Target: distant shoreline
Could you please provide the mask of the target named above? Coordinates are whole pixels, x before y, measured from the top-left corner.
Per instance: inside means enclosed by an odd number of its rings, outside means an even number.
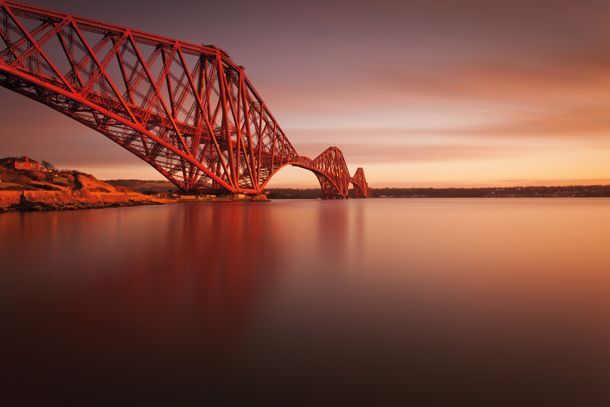
[[[536,186],[453,188],[392,188],[388,187],[380,188],[370,188],[369,197],[374,198],[556,198],[579,197],[610,197],[610,185],[577,185],[575,186]],[[177,194],[178,190],[170,183],[166,181],[122,180],[111,180],[105,182],[115,186],[125,188],[148,195]],[[321,199],[321,190],[317,188],[270,188],[265,191],[269,199]]]
[[[0,214],[11,212],[37,212],[68,211],[125,207],[163,205],[181,203],[216,203],[239,202],[262,202],[288,200],[316,200],[316,190],[270,190],[268,195],[269,199],[223,196],[216,197],[208,196],[189,196],[166,198],[131,192],[85,194],[73,193],[60,193],[49,191],[0,191]],[[435,194],[430,194],[425,195],[411,191],[407,193],[401,190],[392,191],[392,195],[374,195],[370,198],[381,199],[486,199],[546,199],[571,198],[575,199],[590,198],[610,198],[610,193],[604,195],[600,194],[596,195],[592,191],[579,193],[563,191],[559,192],[551,188],[547,194],[534,195],[499,193],[490,195],[474,194],[471,190],[460,191],[465,194],[456,193],[452,195],[440,190],[434,190]]]
[[[120,180],[101,181],[90,175],[74,170],[58,170],[46,161],[39,162],[24,156],[0,158],[0,212],[21,211],[60,211],[131,206],[154,205],[194,202],[252,202],[288,199],[320,199],[322,196],[320,188],[271,188],[266,190],[264,194],[256,196],[240,195],[224,195],[221,191],[181,194],[176,187],[168,181]],[[371,188],[368,195],[372,198],[581,198],[610,198],[610,185],[570,186],[486,187],[477,188]]]
[[[474,188],[375,188],[369,190],[369,197],[374,198],[571,198],[579,198],[592,197],[605,198],[610,197],[610,185],[590,185],[588,186],[553,186],[545,187],[541,186],[521,187],[496,187]],[[314,199],[320,196],[320,191],[316,189],[303,189],[280,188],[268,190],[269,199]]]

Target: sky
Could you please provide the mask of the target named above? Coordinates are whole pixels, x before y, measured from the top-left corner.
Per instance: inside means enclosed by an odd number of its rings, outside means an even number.
[[[226,50],[235,62],[244,66],[249,77],[300,154],[314,157],[330,145],[341,147],[351,171],[363,166],[371,187],[533,185],[610,183],[610,1],[579,2],[562,0],[462,1],[363,0],[253,1],[123,1],[28,0],[32,4],[196,43],[214,44]],[[77,168],[103,179],[120,178],[161,179],[151,167],[97,133],[33,101],[0,88],[0,156],[25,154],[50,161],[62,168]],[[316,176],[299,168],[286,168],[276,176],[269,186],[316,187]]]

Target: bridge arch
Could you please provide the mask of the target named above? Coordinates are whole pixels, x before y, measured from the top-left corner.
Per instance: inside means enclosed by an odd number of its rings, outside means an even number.
[[[368,198],[369,194],[369,189],[364,172],[363,168],[358,168],[356,172],[350,181],[353,186],[354,190],[354,197],[359,198]]]
[[[343,192],[341,188],[337,185],[336,181],[331,178],[331,176],[319,171],[296,164],[293,164],[293,166],[302,168],[306,170],[311,171],[317,177],[322,193],[322,199],[346,199],[347,197]]]
[[[264,189],[266,188],[276,174],[287,167],[294,167],[311,172],[317,178],[321,190],[323,199],[347,199],[348,197],[330,176],[311,167],[298,162],[291,163],[288,163],[277,169],[275,173],[270,177],[262,187]]]

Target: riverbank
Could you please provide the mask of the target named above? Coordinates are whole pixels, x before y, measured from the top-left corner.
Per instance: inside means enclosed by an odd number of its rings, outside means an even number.
[[[97,179],[91,175],[73,170],[57,170],[50,164],[44,161],[40,162],[24,157],[8,157],[0,160],[0,212],[19,211],[46,211],[92,209],[114,207],[144,205],[155,205],[168,203],[172,200],[148,195],[111,185]]]
[[[0,213],[16,211],[65,211],[89,209],[96,209],[151,205],[163,205],[175,203],[236,202],[269,202],[266,196],[218,196],[181,196],[169,198],[154,197],[135,192],[122,192],[94,193],[87,191],[72,192],[68,191],[0,191]]]
[[[0,212],[21,211],[60,211],[117,207],[147,205],[160,205],[169,203],[173,200],[152,197],[133,192],[118,192],[98,193],[87,191],[0,191]]]

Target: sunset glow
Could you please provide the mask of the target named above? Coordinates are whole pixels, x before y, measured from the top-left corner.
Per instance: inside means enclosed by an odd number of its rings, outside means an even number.
[[[608,183],[610,179],[610,62],[608,51],[610,29],[606,21],[610,6],[607,2],[588,2],[586,6],[569,1],[511,2],[504,5],[475,0],[456,2],[393,1],[312,1],[298,5],[275,1],[239,4],[240,14],[232,14],[236,4],[196,5],[180,0],[169,10],[160,2],[145,2],[151,13],[142,14],[140,1],[131,2],[118,14],[101,3],[80,3],[64,0],[36,0],[35,6],[53,8],[194,42],[218,45],[246,68],[248,74],[300,154],[315,156],[329,145],[341,146],[352,171],[365,165],[370,186],[463,186]],[[78,168],[102,178],[163,178],[146,164],[98,134],[42,106],[3,89],[0,93],[0,115],[4,133],[0,139],[0,156],[27,154],[51,161],[61,167]],[[270,186],[318,186],[315,177],[299,169],[285,169],[274,178]]]

